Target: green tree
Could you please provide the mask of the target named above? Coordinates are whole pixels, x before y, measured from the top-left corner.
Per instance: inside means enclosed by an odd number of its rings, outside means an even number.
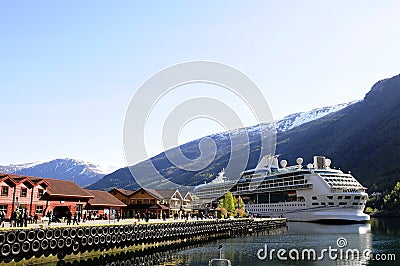
[[[228,211],[228,212],[232,213],[235,212],[235,199],[232,194],[232,193],[228,191],[225,195],[225,207]]]
[[[397,182],[394,188],[388,195],[384,196],[384,209],[389,210],[400,210],[400,182]]]

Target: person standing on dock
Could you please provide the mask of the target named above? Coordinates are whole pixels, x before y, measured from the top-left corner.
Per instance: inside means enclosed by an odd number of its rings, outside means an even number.
[[[71,225],[72,215],[73,214],[69,211],[68,210],[67,217],[67,225]]]
[[[74,226],[76,222],[76,225],[79,225],[78,221],[78,217],[77,212],[75,212],[73,220],[73,224]]]
[[[5,216],[7,215],[5,213],[2,209],[0,212],[0,226],[3,227],[4,227]]]
[[[28,217],[26,209],[22,209],[21,217],[20,220],[21,220],[20,225],[22,227],[27,227],[27,223]]]
[[[48,225],[50,225],[53,218],[52,212],[50,211],[49,210],[47,214],[48,218]]]

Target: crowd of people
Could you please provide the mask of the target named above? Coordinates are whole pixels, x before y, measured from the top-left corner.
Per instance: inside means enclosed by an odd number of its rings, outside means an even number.
[[[18,210],[18,208],[12,212],[9,220],[10,222],[10,226],[13,227],[27,227],[28,223],[37,223],[38,219],[38,215],[36,214],[33,216],[28,215],[28,214],[27,210],[23,208]],[[6,218],[5,216],[5,212],[1,210],[0,215],[0,226],[4,228],[4,223]]]
[[[43,216],[47,217],[48,225],[54,222],[61,222],[62,219],[68,225],[78,225],[87,221],[102,220],[106,220],[110,217],[105,213],[98,216],[96,212],[90,211],[86,211],[82,214],[76,211],[73,215],[69,209],[65,216],[60,218],[55,216],[50,210]],[[27,210],[22,208],[23,209],[17,209],[13,211],[9,219],[11,227],[25,227],[29,224],[36,223],[38,222],[38,215],[36,214],[33,216],[29,216]],[[138,221],[142,220],[147,222],[151,219],[161,219],[165,221],[169,217],[166,212],[161,212],[160,217],[159,217],[153,212],[148,211],[146,212],[137,212],[134,218],[138,220]],[[171,218],[176,219],[194,219],[215,218],[211,215],[204,214],[203,212],[195,213],[174,213]],[[123,213],[116,212],[112,218],[118,221],[126,219]],[[6,219],[6,215],[4,211],[0,211],[0,227],[4,227],[4,223]]]

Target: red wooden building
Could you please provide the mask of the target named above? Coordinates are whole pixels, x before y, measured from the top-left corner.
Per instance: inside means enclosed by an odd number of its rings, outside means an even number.
[[[38,215],[39,219],[50,212],[57,218],[65,217],[69,210],[72,214],[77,213],[82,214],[84,208],[89,200],[95,197],[72,181],[33,177],[8,174],[0,174],[0,210],[5,211],[8,219],[15,208],[25,208],[30,216]]]

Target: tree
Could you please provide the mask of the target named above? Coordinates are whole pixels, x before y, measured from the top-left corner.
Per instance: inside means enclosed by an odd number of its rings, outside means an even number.
[[[385,196],[384,199],[384,209],[389,210],[399,210],[400,208],[400,182],[397,182],[394,188],[391,192],[391,193]]]
[[[219,206],[218,206],[222,212],[224,216],[228,215],[233,216],[237,213],[241,216],[245,216],[245,205],[241,197],[237,198],[234,197],[231,192],[228,191],[223,198],[221,198],[219,202]]]
[[[232,193],[228,191],[225,195],[225,207],[230,213],[235,212],[235,199],[232,194]]]

